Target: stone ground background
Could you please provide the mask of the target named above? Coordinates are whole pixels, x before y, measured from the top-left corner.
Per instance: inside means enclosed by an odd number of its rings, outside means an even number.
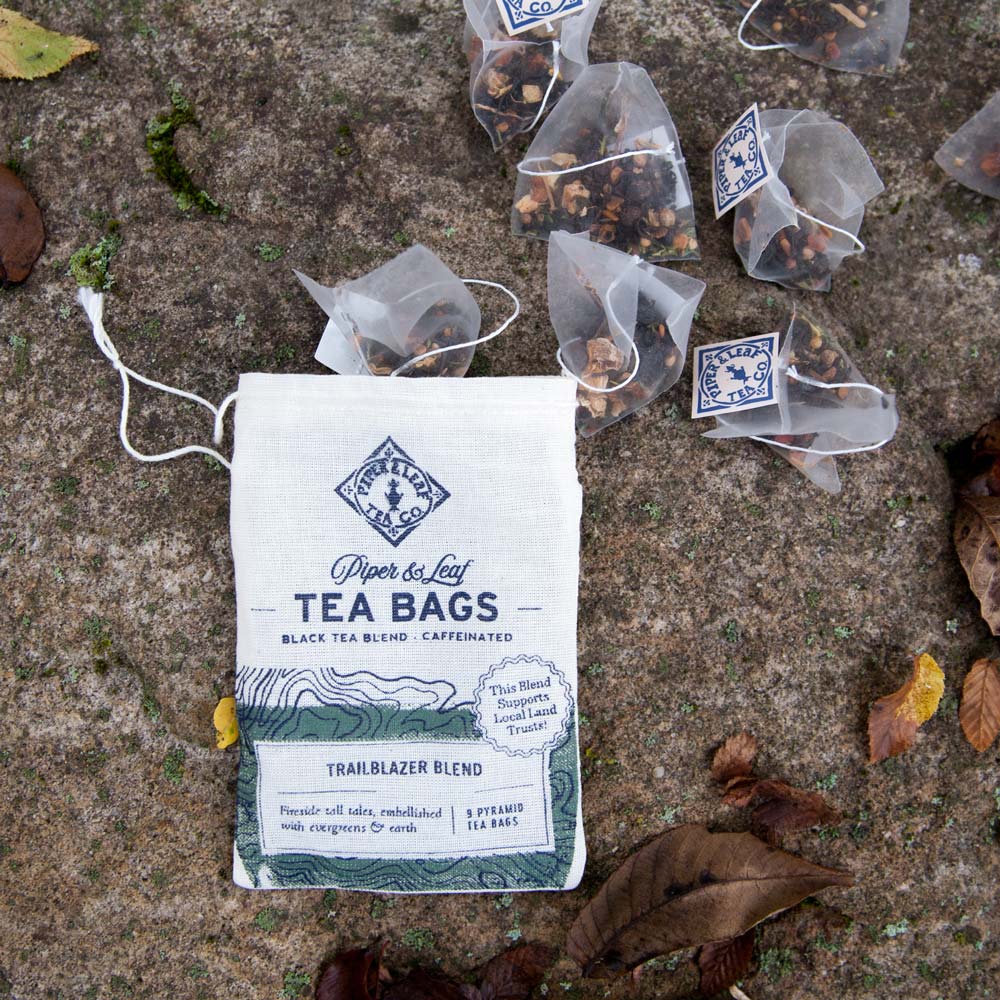
[[[499,280],[522,292],[527,314],[512,332],[484,349],[494,375],[555,372],[544,292],[545,246],[510,237],[507,220],[518,148],[496,156],[468,109],[459,5],[441,0],[346,2],[23,0],[23,14],[99,41],[102,52],[43,82],[0,82],[0,155],[17,160],[46,217],[49,244],[30,280],[0,296],[3,441],[0,445],[0,627],[0,997],[35,998],[278,998],[289,971],[311,975],[335,949],[384,937],[393,967],[434,960],[463,975],[520,935],[559,946],[579,906],[636,844],[676,820],[740,830],[746,818],[720,805],[707,772],[713,747],[744,726],[762,740],[762,771],[825,790],[846,817],[837,829],[791,838],[788,848],[857,873],[857,886],[767,924],[759,936],[763,970],[745,988],[754,999],[1000,996],[998,749],[977,756],[962,738],[955,710],[966,666],[996,650],[951,549],[952,488],[942,451],[997,411],[1000,207],[948,182],[930,157],[999,85],[1000,10],[994,0],[916,0],[904,64],[890,81],[834,74],[782,54],[746,54],[734,41],[738,17],[724,2],[606,0],[591,43],[594,62],[627,57],[648,67],[676,121],[694,184],[704,259],[683,269],[710,282],[692,337],[701,344],[776,328],[793,295],[745,277],[731,248],[731,221],[712,221],[707,156],[720,130],[748,104],[811,106],[843,118],[871,152],[887,188],[864,221],[869,253],[844,265],[831,294],[796,296],[819,320],[838,323],[861,370],[900,395],[901,431],[883,452],[843,461],[844,494],[829,498],[759,445],[707,442],[687,416],[690,376],[639,416],[578,447],[585,496],[579,640],[588,868],[582,889],[568,894],[389,898],[310,891],[252,896],[229,882],[236,753],[214,750],[211,709],[232,688],[235,624],[224,473],[193,457],[154,467],[130,461],[116,439],[119,383],[91,341],[65,269],[71,253],[122,221],[107,322],[127,362],[157,378],[219,400],[243,370],[319,372],[311,357],[323,321],[288,266],[337,282],[387,260],[408,240],[424,242],[460,273]],[[865,766],[868,704],[904,681],[913,649],[931,649],[947,673],[946,701],[907,756],[876,767]],[[181,211],[148,167],[144,123],[167,107],[171,82],[195,103],[203,125],[178,143],[198,182],[232,209],[227,222]],[[209,437],[207,420],[173,400],[140,392],[133,439],[151,451]],[[564,957],[548,977],[548,996],[626,997],[627,982],[586,984]],[[642,995],[672,997],[693,981],[686,963],[659,962],[643,977]],[[263,241],[285,248],[283,260],[267,264],[256,249]]]

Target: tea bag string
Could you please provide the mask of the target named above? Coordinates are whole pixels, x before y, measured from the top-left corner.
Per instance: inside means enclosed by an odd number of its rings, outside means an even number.
[[[612,281],[603,297],[608,316],[618,328],[621,334],[628,342],[630,346],[630,353],[635,357],[631,373],[624,381],[612,387],[600,388],[592,386],[578,376],[565,365],[562,356],[562,344],[557,350],[556,359],[564,375],[568,376],[589,392],[601,394],[609,394],[623,389],[635,379],[639,371],[641,361],[638,349],[618,318],[611,303],[611,295],[614,290],[629,272],[625,270]],[[632,260],[633,267],[641,266],[642,258],[633,255]],[[575,338],[566,345],[579,342],[582,338]]]
[[[530,131],[537,124],[544,112],[559,75],[559,67],[561,46],[560,41],[557,39],[552,41],[553,51],[553,67],[551,79],[541,102],[538,113],[524,131]],[[551,31],[551,24],[549,28]]]
[[[204,407],[213,413],[218,424],[220,411],[213,404],[196,394],[172,387],[145,377],[126,366],[122,361],[104,326],[103,319],[104,295],[86,287],[80,287],[78,295],[78,300],[91,321],[94,339],[100,350],[118,372],[122,382],[122,403],[119,427],[119,435],[125,451],[136,460],[149,463],[167,461],[187,454],[198,453],[212,457],[230,471],[231,462],[216,450],[198,445],[186,445],[167,452],[151,455],[143,454],[133,447],[129,440],[127,428],[130,404],[131,378],[145,385],[188,400]]]
[[[545,177],[569,174],[619,160],[642,155],[649,156],[665,156],[671,158],[677,164],[684,162],[683,157],[675,157],[675,145],[667,142],[664,146],[647,149],[630,150],[574,166],[555,170],[531,170],[524,166],[529,163],[539,163],[551,159],[551,157],[534,157],[526,159],[517,164],[517,171],[523,175]]]
[[[759,45],[747,42],[743,36],[743,33],[750,19],[760,6],[763,0],[754,0],[752,6],[748,9],[741,22],[738,31],[738,40],[743,47],[753,51],[765,51],[781,49],[787,47],[782,44],[767,44]]]
[[[797,215],[816,223],[822,227],[833,232],[839,233],[847,237],[857,246],[860,253],[866,252],[866,246],[857,236],[842,228],[835,226],[804,211],[796,206],[795,211]]]
[[[470,348],[489,341],[500,335],[519,317],[521,309],[521,303],[517,296],[505,286],[496,282],[480,279],[460,279],[466,284],[474,284],[492,287],[504,292],[513,302],[515,307],[513,313],[498,327],[490,333],[475,340],[444,346],[413,357],[390,373],[388,377],[394,377],[399,375],[409,368],[430,358],[450,351]]]
[[[851,454],[877,450],[891,441],[892,437],[884,439],[874,444],[833,450],[814,449],[775,441],[765,437],[754,435],[748,435],[752,439],[767,444],[773,447],[823,456],[833,456]],[[842,389],[860,389],[875,392],[883,401],[889,396],[878,387],[862,382],[851,382],[833,383],[825,382],[798,373],[796,368],[793,364],[785,370],[786,375],[797,382],[814,387],[833,390]]]

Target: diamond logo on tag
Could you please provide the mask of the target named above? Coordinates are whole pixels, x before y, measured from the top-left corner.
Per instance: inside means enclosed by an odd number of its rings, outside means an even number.
[[[760,127],[758,107],[755,102],[728,131],[716,146],[712,156],[713,192],[716,218],[720,217],[768,181],[773,175],[766,153]]]
[[[546,24],[584,9],[590,0],[496,0],[507,32],[511,35],[519,34],[537,26]]]
[[[350,474],[336,489],[337,494],[393,546],[397,546],[430,514],[449,498],[450,493],[419,466],[388,436],[383,443],[364,460],[360,467]]]
[[[695,367],[692,418],[738,412],[776,403],[777,368],[776,363],[779,333],[769,334],[695,348]]]

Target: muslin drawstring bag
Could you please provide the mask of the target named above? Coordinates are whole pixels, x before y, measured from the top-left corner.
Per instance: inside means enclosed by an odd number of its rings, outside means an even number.
[[[691,189],[677,133],[669,113],[645,69],[623,62],[589,66],[583,71],[538,132],[519,167],[512,214],[513,233],[547,240],[551,232],[589,233],[591,240],[652,261],[698,258],[698,249]]]
[[[839,2],[824,0],[730,0],[745,12],[737,34],[741,45],[753,51],[785,49],[799,57],[833,69],[864,74],[885,75],[895,68],[902,52],[908,29],[910,0],[846,0]],[[773,40],[775,44],[757,44],[747,41],[745,33],[749,24]]]
[[[734,222],[734,246],[750,276],[796,289],[829,291],[832,274],[846,257],[866,249],[857,236],[864,217],[865,205],[885,189],[865,151],[853,134],[841,123],[816,111],[774,109],[759,113],[765,149],[772,169],[772,179],[736,206]]]
[[[557,356],[563,371],[577,383],[577,429],[586,438],[648,404],[677,381],[683,369],[692,319],[706,285],[695,278],[648,264],[640,259],[588,241],[585,236],[556,232],[550,236],[548,255],[548,296],[550,317],[560,345]]]
[[[899,421],[894,396],[868,383],[833,336],[799,313],[791,317],[777,360],[777,401],[772,405],[716,416],[717,426],[703,436],[716,439],[747,438],[770,445],[820,488],[836,495],[841,489],[835,457],[879,449],[893,438]]]
[[[480,338],[481,312],[465,285],[474,284],[499,288],[517,302],[504,286],[481,279],[459,279],[435,254],[422,245],[414,245],[371,273],[336,287],[323,286],[298,271],[294,272],[329,318],[315,355],[317,360],[339,374],[402,375],[410,377],[463,376],[471,364],[476,346],[500,335],[519,314],[519,306],[502,326]]]
[[[588,63],[589,40],[602,0],[592,0],[579,11],[513,36],[508,34],[496,0],[464,0],[466,19],[463,48],[470,62],[470,100],[475,115],[489,135],[495,151],[518,135],[531,130],[556,103],[570,84]]]
[[[584,867],[577,729],[576,623],[581,492],[575,469],[574,384],[565,378],[421,379],[249,374],[221,406],[137,376],[119,357],[103,325],[103,296],[80,290],[98,345],[123,379],[122,441],[134,457],[153,462],[192,452],[210,453],[231,470],[231,531],[237,599],[236,694],[240,748],[233,879],[246,888],[339,888],[386,892],[512,891],[574,888]],[[160,455],[141,455],[127,440],[129,385],[132,377],[205,406],[214,417],[217,444],[227,409],[236,401],[233,458],[195,444]]]
[[[975,191],[993,198],[1000,198],[1000,93],[996,93],[978,113],[961,127],[935,154],[935,160],[942,169],[961,184]]]

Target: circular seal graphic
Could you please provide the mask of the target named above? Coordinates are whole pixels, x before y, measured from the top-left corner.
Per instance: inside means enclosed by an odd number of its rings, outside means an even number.
[[[703,399],[720,406],[729,407],[739,406],[759,396],[769,396],[772,378],[773,358],[767,342],[742,342],[718,349],[706,357],[699,381],[699,391]]]
[[[474,696],[474,707],[478,728],[486,742],[498,750],[512,756],[529,756],[552,748],[560,741],[571,719],[573,708],[572,690],[564,675],[550,662],[535,656],[521,655],[515,658],[506,658],[493,666],[481,677]]]

